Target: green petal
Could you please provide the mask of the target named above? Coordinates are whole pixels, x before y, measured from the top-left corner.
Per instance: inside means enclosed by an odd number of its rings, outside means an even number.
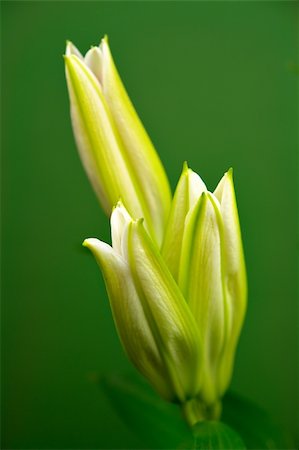
[[[104,96],[119,132],[131,170],[135,174],[138,186],[140,190],[143,203],[147,206],[157,242],[161,244],[164,231],[170,208],[171,198],[171,194],[167,177],[164,169],[151,141],[144,128],[130,100],[117,71],[109,47],[107,37],[102,40],[100,47],[102,54],[102,84]]]
[[[123,346],[129,358],[137,368],[152,384],[162,397],[168,398],[172,398],[173,394],[167,380],[164,368],[164,362],[161,357],[160,352],[153,337],[151,328],[139,297],[137,293],[127,264],[122,257],[115,252],[109,245],[96,239],[92,238],[84,241],[83,245],[89,248],[94,255],[102,271],[106,286],[114,319],[119,336]]]
[[[183,171],[178,183],[173,199],[169,218],[161,251],[163,257],[175,280],[178,280],[179,264],[181,252],[182,241],[186,217],[189,211],[195,204],[202,192],[206,190],[206,186],[198,175],[190,169],[188,168],[187,163],[184,163]]]
[[[237,206],[234,189],[232,168],[223,177],[219,183],[214,193],[219,202],[224,225],[224,250],[226,271],[225,282],[226,287],[227,309],[226,317],[227,329],[227,334],[225,348],[220,369],[219,382],[223,393],[226,389],[230,380],[233,366],[234,356],[246,309],[247,297],[247,288],[246,271]]]
[[[221,248],[222,232],[222,220],[218,202],[211,193],[203,192],[196,206],[190,212],[187,218],[184,232],[179,277],[179,285],[197,322],[203,344],[205,371],[205,378],[202,396],[207,403],[213,403],[217,400],[218,394],[215,385],[218,362],[223,348],[224,334],[224,315],[225,295],[223,283],[223,260]]]
[[[141,221],[130,223],[128,230],[128,241],[127,256],[135,285],[155,341],[165,365],[165,370],[168,374],[168,382],[174,392],[174,399],[184,402],[187,398],[192,397],[199,392],[201,381],[200,373],[201,359],[201,348],[199,335],[195,322],[183,297],[160,254],[145,231]]]

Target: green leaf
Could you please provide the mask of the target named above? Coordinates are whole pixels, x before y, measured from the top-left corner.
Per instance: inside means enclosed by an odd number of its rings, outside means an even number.
[[[264,410],[252,402],[232,392],[228,392],[224,398],[222,420],[230,426],[237,430],[242,437],[248,449],[287,449],[294,448],[294,445],[291,439],[284,430],[282,430]]]
[[[100,377],[100,386],[121,419],[140,440],[143,448],[160,449],[219,449],[224,450],[228,448],[232,449],[245,448],[254,450],[271,449],[294,449],[295,445],[285,431],[280,428],[264,410],[250,401],[232,392],[228,392],[223,399],[223,410],[221,422],[204,422],[195,425],[193,438],[191,431],[185,423],[178,406],[167,402],[161,399],[138,373],[131,373],[126,375],[108,375]],[[223,447],[218,446],[221,438],[223,442]],[[232,441],[228,444],[229,438]]]
[[[222,422],[210,421],[206,421],[195,424],[193,428],[193,438],[188,441],[182,446],[180,447],[181,449],[206,450],[241,450],[246,449],[244,442],[237,432]]]
[[[182,417],[179,407],[174,404],[166,402],[159,397],[143,379],[136,374],[131,374],[127,375],[108,375],[100,378],[100,387],[108,398],[115,410],[122,420],[135,434],[139,438],[143,448],[159,449],[168,448],[177,448],[180,442],[184,442],[191,437],[191,432]]]

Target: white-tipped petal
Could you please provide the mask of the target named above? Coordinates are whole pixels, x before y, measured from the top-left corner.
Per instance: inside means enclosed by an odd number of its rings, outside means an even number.
[[[172,203],[169,217],[161,251],[163,257],[169,269],[176,280],[178,279],[179,266],[180,260],[181,248],[186,216],[193,207],[203,191],[206,191],[206,187],[204,183],[198,175],[189,168],[185,162],[183,169],[183,171],[178,183]]]
[[[161,349],[158,349],[154,338],[152,334],[151,324],[146,314],[143,303],[136,291],[127,263],[107,244],[93,238],[85,240],[83,245],[87,247],[92,251],[102,271],[106,286],[115,323],[119,336],[125,351],[130,359],[137,368],[151,383],[158,392],[165,398],[172,398],[173,394],[171,387],[168,383],[164,362],[161,356]]]
[[[82,55],[75,45],[70,41],[67,41],[66,45],[66,49],[65,54],[67,56],[76,55],[79,59],[83,60],[84,59]]]
[[[86,54],[84,60],[86,64],[96,77],[101,84],[102,82],[102,52],[100,48],[98,47],[92,47]]]
[[[157,242],[161,244],[166,223],[170,209],[171,195],[169,184],[165,171],[149,137],[140,120],[131,102],[115,66],[110,50],[107,37],[102,40],[100,47],[102,54],[102,84],[104,96],[114,120],[121,138],[126,154],[127,159],[136,177],[139,188],[145,205],[147,206]]]
[[[205,374],[203,392],[203,398],[209,403],[213,403],[217,400],[218,394],[216,384],[218,362],[223,348],[224,337],[225,305],[225,294],[223,284],[223,264],[221,247],[222,233],[222,220],[218,202],[211,193],[203,192],[198,202],[188,215],[184,232],[179,275],[179,285],[197,322],[203,344],[204,360],[204,370]]]
[[[107,38],[104,38],[100,46],[91,48],[87,53],[84,59],[73,44],[68,43],[65,57],[66,67],[66,74],[70,97],[72,123],[75,136],[80,155],[87,174],[105,212],[110,215],[112,208],[121,197],[127,209],[134,218],[144,217],[145,221],[145,227],[155,241],[160,245],[163,237],[166,221],[168,217],[171,199],[171,195],[167,178],[163,167],[156,152],[133,107],[116,70],[110,51]]]
[[[224,392],[228,385],[231,377],[235,352],[246,309],[247,297],[247,285],[245,264],[238,213],[234,189],[232,168],[223,177],[220,181],[214,193],[219,201],[224,227],[224,251],[226,272],[225,275],[225,280],[227,303],[227,333],[225,347],[220,370],[219,381],[221,387],[221,391]]]
[[[139,198],[138,190],[134,182],[134,175],[127,164],[126,159],[119,136],[101,91],[100,85],[94,75],[83,62],[75,55],[65,57],[67,78],[70,97],[71,113],[73,128],[80,156],[87,173],[104,210],[109,216],[113,207],[121,197],[124,203],[132,215],[136,217],[147,217],[142,208],[142,204]]]
[[[121,201],[119,201],[113,211],[111,215],[111,221],[110,219],[111,227],[112,247],[118,254],[123,256],[123,247],[124,245],[123,240],[125,229],[132,220],[131,216],[129,214],[126,209],[123,205]]]

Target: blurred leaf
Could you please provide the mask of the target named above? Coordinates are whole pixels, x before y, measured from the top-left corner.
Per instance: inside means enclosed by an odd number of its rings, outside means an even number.
[[[287,449],[294,448],[290,438],[273,420],[264,410],[252,402],[232,392],[228,392],[224,398],[223,407],[222,420],[230,426],[237,430],[242,437],[248,449]]]
[[[128,375],[108,375],[100,378],[100,386],[108,398],[123,422],[137,435],[141,442],[143,448],[176,448],[180,442],[184,442],[191,437],[191,431],[182,418],[179,407],[177,405],[166,402],[160,398],[144,380],[136,374],[130,374]]]
[[[179,407],[174,404],[168,403],[160,398],[140,375],[136,373],[114,375],[110,374],[101,377],[99,382],[100,386],[121,419],[140,440],[143,448],[163,448],[198,449],[202,448],[209,449],[241,448],[256,449],[290,449],[294,447],[290,438],[280,428],[264,410],[250,401],[232,392],[228,392],[224,398],[223,405],[222,422],[204,422],[196,425],[194,429],[195,435],[192,439],[192,433],[182,418]]]
[[[201,422],[196,424],[192,429],[193,433],[193,437],[187,441],[183,446],[179,446],[181,450],[185,449],[202,450],[242,450],[246,448],[242,439],[238,433],[222,422],[210,421],[208,422]]]

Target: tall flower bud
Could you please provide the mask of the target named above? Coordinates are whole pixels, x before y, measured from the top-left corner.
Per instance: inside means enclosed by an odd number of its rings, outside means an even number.
[[[161,251],[163,257],[168,267],[176,281],[178,280],[179,264],[180,266],[181,249],[186,217],[190,209],[192,209],[202,192],[207,190],[206,186],[197,173],[196,173],[189,169],[187,164],[185,161],[183,168],[183,170],[176,189],[172,203]]]
[[[194,208],[190,210],[185,222],[185,227],[183,239],[178,282],[181,289],[197,322],[203,344],[204,354],[204,362],[203,366],[204,376],[204,383],[201,398],[209,405],[213,404],[218,401],[219,393],[217,382],[219,363],[223,349],[225,333],[225,301],[224,270],[222,258],[222,250],[223,228],[221,215],[218,202],[211,193],[203,191]]]
[[[245,313],[247,293],[246,282],[246,274],[239,222],[231,170],[225,174],[213,194],[208,192],[202,180],[185,165],[176,190],[162,248],[162,253],[197,323],[202,345],[202,381],[201,390],[197,398],[186,404],[185,411],[198,418],[200,413],[204,416],[213,418],[220,415],[219,402],[230,381],[236,348]]]
[[[247,302],[247,281],[245,261],[243,250],[242,240],[233,180],[233,172],[231,168],[223,177],[220,181],[214,193],[220,204],[220,209],[223,222],[223,253],[225,268],[225,277],[224,281],[226,290],[226,339],[220,366],[219,371],[219,389],[221,394],[228,388],[232,373],[235,352],[245,315]]]
[[[164,398],[171,401],[185,402],[199,393],[202,381],[201,370],[202,363],[200,338],[195,321],[186,302],[157,249],[145,230],[141,220],[133,220],[122,205],[118,204],[111,216],[112,242],[112,247],[96,239],[87,239],[84,243],[93,253],[103,273],[116,326],[123,346],[128,356],[138,369]]]
[[[67,82],[70,96],[71,115],[74,133],[82,162],[95,191],[105,212],[109,215],[120,197],[133,218],[144,217],[146,229],[157,243],[161,243],[170,208],[171,196],[167,176],[156,152],[127,94],[114,64],[106,36],[98,47],[94,47],[83,57],[73,44],[68,43],[65,57]]]

